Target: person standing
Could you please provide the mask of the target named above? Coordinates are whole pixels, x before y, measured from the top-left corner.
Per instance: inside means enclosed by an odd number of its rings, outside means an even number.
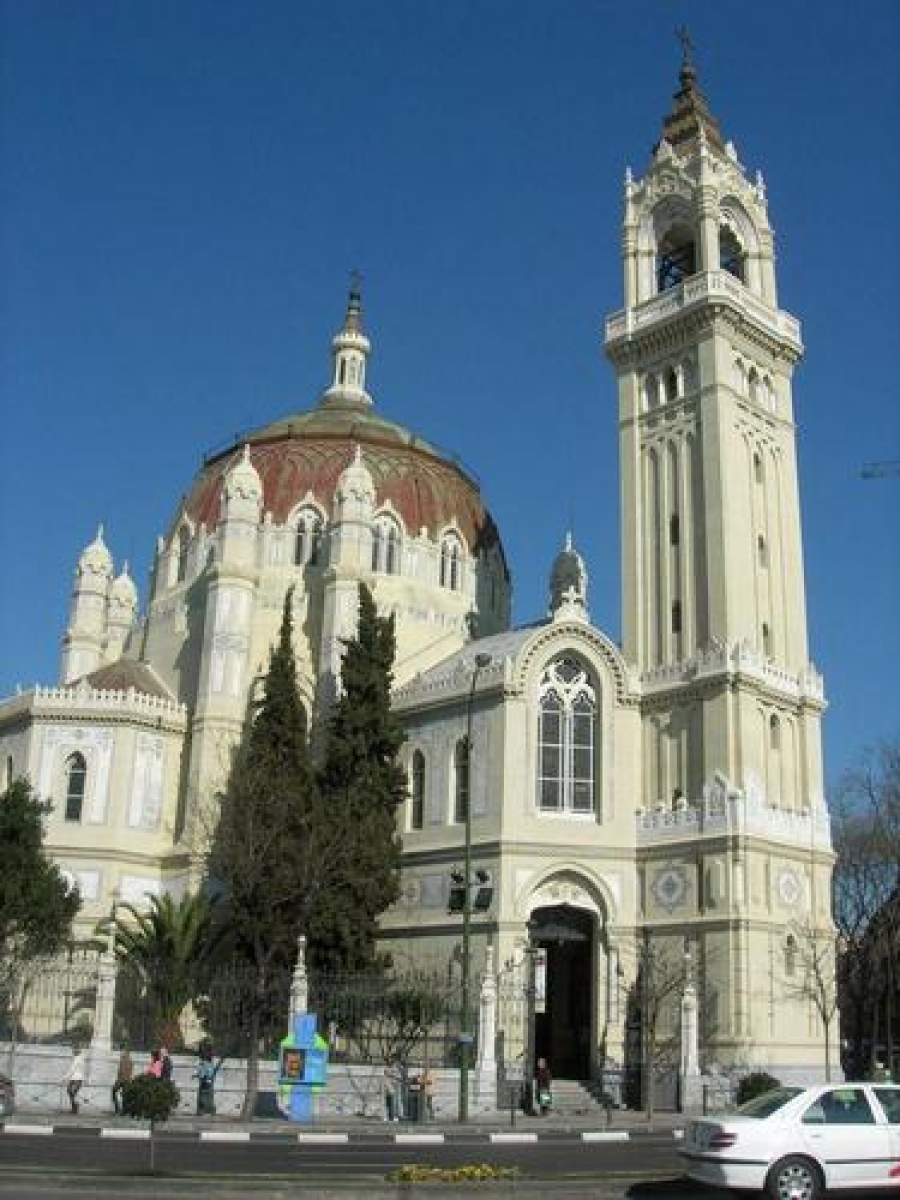
[[[73,1046],[73,1058],[63,1081],[66,1085],[66,1090],[72,1114],[78,1115],[80,1108],[78,1097],[83,1085],[85,1070],[84,1050]]]
[[[147,1073],[154,1078],[158,1079],[162,1078],[163,1065],[160,1050],[154,1048],[150,1053],[150,1061]]]
[[[427,1119],[433,1121],[434,1117],[433,1095],[434,1091],[434,1078],[427,1065],[423,1069],[420,1081],[424,1106],[424,1112]]]
[[[113,1107],[115,1115],[121,1115],[123,1108],[123,1096],[124,1088],[133,1079],[134,1066],[132,1058],[127,1048],[121,1051],[114,1083],[111,1090]]]
[[[168,1050],[165,1046],[160,1046],[160,1053],[161,1071],[160,1078],[164,1081],[171,1081],[173,1070],[173,1062]]]
[[[214,1065],[212,1047],[207,1041],[200,1045],[198,1065],[194,1075],[198,1080],[197,1107],[197,1114],[202,1116],[207,1115],[215,1115],[215,1098],[214,1093],[215,1079],[225,1058],[220,1058],[218,1064]]]
[[[546,1058],[540,1057],[537,1062],[536,1079],[536,1087],[539,1112],[541,1116],[546,1116],[552,1105],[552,1077]]]

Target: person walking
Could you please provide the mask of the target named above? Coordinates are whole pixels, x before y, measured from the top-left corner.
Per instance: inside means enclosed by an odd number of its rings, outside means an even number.
[[[537,1062],[536,1079],[536,1087],[538,1107],[541,1116],[547,1115],[552,1105],[552,1077],[546,1058],[540,1057]]]
[[[163,1066],[160,1049],[153,1049],[150,1053],[150,1061],[147,1072],[152,1077],[158,1079],[162,1079]]]
[[[85,1062],[84,1051],[77,1047],[73,1047],[73,1059],[63,1080],[65,1084],[72,1115],[78,1115],[80,1108],[78,1097],[83,1085],[85,1070]]]
[[[385,1066],[383,1078],[384,1098],[384,1119],[388,1122],[396,1122],[399,1118],[398,1093],[400,1081],[399,1071],[392,1060],[388,1060]]]
[[[424,1106],[424,1114],[428,1120],[433,1121],[435,1116],[434,1111],[433,1099],[434,1091],[434,1077],[426,1064],[423,1070],[420,1080],[422,1092],[422,1099]]]
[[[123,1111],[123,1094],[125,1087],[133,1078],[134,1066],[132,1058],[126,1047],[121,1052],[115,1078],[111,1091],[113,1108],[115,1115],[121,1115]]]

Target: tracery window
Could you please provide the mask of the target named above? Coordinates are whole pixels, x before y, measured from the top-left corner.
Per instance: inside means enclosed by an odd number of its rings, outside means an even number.
[[[373,528],[371,566],[373,571],[389,574],[398,574],[400,570],[400,533],[395,520],[382,514],[376,518]]]
[[[298,566],[317,565],[320,557],[323,528],[323,521],[318,511],[312,508],[303,508],[297,516],[294,545],[294,564]]]
[[[456,537],[451,535],[444,538],[441,545],[440,566],[440,586],[456,591],[461,589],[461,576],[462,556],[460,542]]]
[[[464,737],[457,742],[454,751],[454,822],[463,823],[467,820],[470,798],[470,764],[468,742]]]
[[[731,274],[742,282],[746,284],[746,272],[745,268],[746,258],[743,248],[732,229],[723,224],[719,231],[719,250],[720,268]]]
[[[69,757],[66,763],[66,786],[65,819],[69,821],[77,822],[81,820],[85,791],[87,767],[84,756],[77,752]]]
[[[565,657],[554,661],[546,669],[540,683],[538,745],[538,806],[542,811],[588,813],[595,810],[596,743],[595,735],[597,709],[595,692],[585,668],[574,658]]]
[[[423,753],[417,749],[412,756],[411,819],[411,828],[415,830],[422,830],[424,823],[425,789],[425,759]]]

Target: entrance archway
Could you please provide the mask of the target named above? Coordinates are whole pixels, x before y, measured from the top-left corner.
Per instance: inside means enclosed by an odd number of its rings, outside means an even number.
[[[546,958],[546,973],[543,1012],[535,1011],[535,1059],[545,1057],[556,1077],[589,1079],[591,1071],[592,1020],[595,1006],[593,964],[596,920],[591,913],[564,904],[539,908],[532,913],[530,924],[532,945],[544,951]]]

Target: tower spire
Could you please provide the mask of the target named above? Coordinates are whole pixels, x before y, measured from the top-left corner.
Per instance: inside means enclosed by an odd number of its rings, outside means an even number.
[[[347,306],[343,326],[332,341],[333,379],[321,398],[322,405],[361,408],[369,408],[374,401],[365,388],[365,378],[367,359],[372,346],[363,329],[363,316],[361,292],[361,275],[355,270],[351,275]]]
[[[686,25],[676,30],[676,36],[682,45],[682,60],[679,76],[680,89],[673,95],[674,102],[671,112],[664,120],[663,139],[676,150],[690,151],[695,148],[703,136],[711,147],[723,154],[727,151],[717,120],[711,113],[706,97],[698,85],[696,67],[694,59],[694,44]]]

